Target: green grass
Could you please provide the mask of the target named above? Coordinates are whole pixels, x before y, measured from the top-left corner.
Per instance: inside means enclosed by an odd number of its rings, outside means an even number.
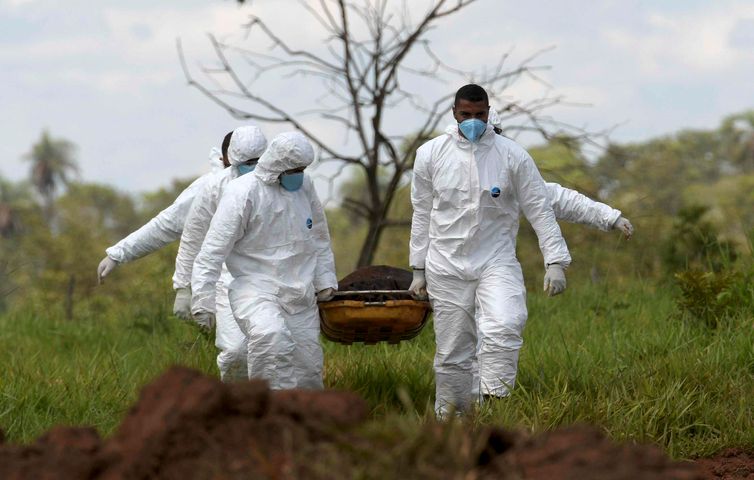
[[[138,316],[130,316],[69,321],[63,319],[28,313],[0,317],[0,363],[3,367],[0,376],[0,425],[10,441],[29,441],[56,424],[96,426],[103,434],[109,433],[116,427],[129,407],[137,398],[139,389],[171,364],[184,364],[214,374],[214,348],[210,340],[188,325],[156,314],[151,321]]]
[[[511,398],[486,404],[470,419],[476,424],[493,424],[538,431],[575,423],[597,424],[615,439],[657,443],[673,456],[684,458],[710,454],[729,445],[754,448],[754,325],[750,312],[741,312],[714,332],[679,319],[671,290],[635,282],[611,291],[603,286],[576,285],[561,297],[547,298],[539,292],[529,293],[529,315],[517,386]],[[0,425],[11,442],[30,441],[55,424],[83,424],[96,426],[105,436],[113,430],[138,395],[139,388],[171,364],[181,363],[216,375],[212,339],[167,315],[168,298],[161,304],[127,308],[108,316],[68,321],[43,312],[10,314],[0,318]],[[374,418],[403,418],[407,425],[420,425],[431,416],[434,387],[432,368],[433,334],[430,323],[417,339],[397,345],[347,346],[324,342],[327,387],[357,391],[371,404]]]

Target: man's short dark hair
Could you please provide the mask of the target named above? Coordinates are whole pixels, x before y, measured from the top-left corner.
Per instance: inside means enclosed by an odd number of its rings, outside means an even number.
[[[227,168],[230,164],[227,155],[228,150],[231,138],[233,131],[227,133],[223,139],[221,147],[222,157],[223,162]]]
[[[489,99],[487,93],[481,86],[474,84],[467,84],[459,89],[456,93],[455,97],[454,104],[457,104],[461,99],[466,100],[472,102],[478,102],[483,101],[489,104]]]

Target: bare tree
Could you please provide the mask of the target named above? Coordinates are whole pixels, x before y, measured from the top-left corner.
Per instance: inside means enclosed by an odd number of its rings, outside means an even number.
[[[536,73],[549,67],[535,64],[543,50],[510,67],[510,52],[502,54],[500,59],[480,72],[463,71],[447,65],[431,48],[427,35],[438,23],[473,4],[477,0],[431,0],[421,16],[409,13],[408,3],[384,0],[300,0],[299,4],[325,31],[322,44],[298,48],[290,44],[261,18],[252,14],[245,26],[247,37],[254,34],[270,45],[262,51],[225,43],[210,34],[210,41],[217,59],[216,65],[200,67],[205,76],[201,82],[192,77],[179,40],[178,53],[188,82],[236,118],[287,124],[307,135],[319,150],[319,163],[338,162],[339,167],[330,181],[350,166],[363,170],[367,192],[359,198],[342,198],[342,206],[367,221],[368,231],[360,252],[359,266],[370,264],[385,228],[408,224],[408,219],[388,220],[388,212],[396,192],[412,168],[415,150],[436,131],[443,117],[448,114],[456,88],[446,86],[473,82],[483,85],[500,108],[499,112],[505,125],[504,134],[514,137],[523,131],[533,131],[546,138],[566,134],[572,139],[584,136],[584,131],[556,121],[544,115],[544,110],[565,102],[561,96],[547,96],[522,102],[503,97],[504,92],[513,84],[525,77],[544,83]],[[294,78],[319,79],[324,89],[318,108],[301,112],[290,111],[258,88],[261,79],[270,76],[280,81]],[[334,144],[316,132],[314,121],[338,126],[353,139],[351,149]],[[385,116],[407,106],[412,107],[414,125],[397,134]],[[435,81],[453,91],[427,101],[423,86]],[[412,62],[411,52],[420,54],[421,58]],[[309,82],[306,89],[314,92],[316,87]],[[456,78],[451,83],[445,77]]]

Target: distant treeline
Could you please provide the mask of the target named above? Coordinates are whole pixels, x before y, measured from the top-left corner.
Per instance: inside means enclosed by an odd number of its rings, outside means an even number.
[[[578,288],[579,282],[624,282],[638,278],[662,281],[673,278],[673,274],[690,269],[709,271],[735,267],[737,262],[750,260],[754,235],[754,109],[725,118],[716,130],[688,130],[638,143],[610,145],[594,162],[589,162],[574,142],[564,138],[529,149],[545,178],[576,190],[621,210],[637,229],[633,239],[625,242],[617,232],[601,232],[577,225],[561,224],[574,260],[569,273],[570,288]],[[153,303],[169,301],[176,244],[116,271],[105,287],[96,287],[96,267],[106,248],[133,231],[172,202],[190,181],[174,181],[170,186],[148,194],[130,195],[105,185],[77,182],[73,143],[53,139],[45,132],[26,157],[30,164],[29,180],[15,183],[0,179],[0,309],[17,308],[56,311],[64,318],[98,314],[123,302]],[[327,211],[339,275],[343,276],[354,268],[366,225],[346,209],[335,206]],[[396,220],[383,236],[374,263],[407,267],[410,208],[408,184],[399,190],[389,218]],[[518,249],[529,287],[541,285],[542,261],[534,233],[522,218]],[[340,197],[358,195],[363,179],[351,178],[342,183]]]

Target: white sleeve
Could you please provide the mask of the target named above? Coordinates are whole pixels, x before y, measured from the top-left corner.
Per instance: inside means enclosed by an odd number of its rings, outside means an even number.
[[[194,262],[200,250],[216,210],[218,201],[216,183],[208,182],[197,196],[191,206],[185,222],[176,259],[176,265],[173,280],[173,289],[184,288],[190,286]]]
[[[178,196],[174,202],[143,226],[130,234],[115,245],[106,249],[106,254],[112,259],[120,263],[125,263],[138,259],[151,253],[180,238],[187,214],[195,196],[211,174],[205,174],[194,181]]]
[[[430,149],[420,147],[417,151],[414,166],[411,187],[411,200],[413,211],[411,226],[409,261],[412,268],[419,269],[424,269],[429,243],[429,228],[430,218],[433,202],[433,191],[431,178],[428,167],[430,159]]]
[[[549,201],[545,184],[533,160],[526,152],[522,150],[520,159],[514,159],[513,175],[512,176],[515,190],[523,213],[534,229],[538,237],[540,249],[543,255],[545,264],[559,263],[565,267],[570,264],[571,258],[565,241],[562,235]]]
[[[192,313],[203,312],[215,312],[215,299],[216,285],[221,272],[223,263],[235,244],[244,234],[248,211],[246,189],[239,189],[229,185],[221,199],[203,243],[194,263],[191,280],[192,296]]]
[[[312,184],[310,184],[310,200],[313,225],[313,237],[315,244],[317,259],[314,282],[314,289],[318,292],[327,288],[332,288],[337,290],[338,285],[335,267],[334,257],[331,246],[331,241],[325,213],[317,194]]]
[[[554,212],[557,219],[590,226],[608,232],[617,219],[621,216],[622,212],[603,203],[595,201],[574,190],[566,188],[556,183],[546,183],[548,195]]]

